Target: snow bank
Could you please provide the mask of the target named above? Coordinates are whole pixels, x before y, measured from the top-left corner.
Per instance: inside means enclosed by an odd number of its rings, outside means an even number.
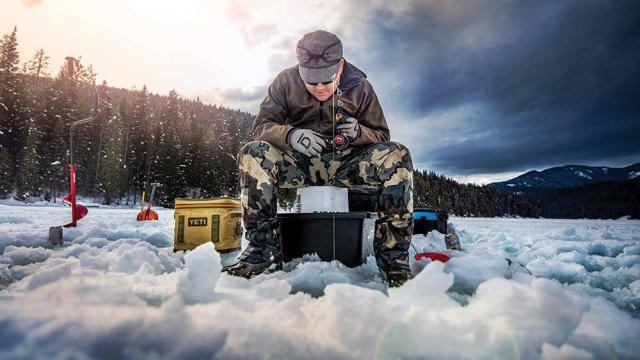
[[[212,243],[206,243],[189,252],[185,257],[186,271],[180,272],[178,275],[177,289],[185,302],[190,304],[212,302],[216,297],[215,288],[217,281],[220,276],[221,268],[219,255],[215,251]]]
[[[459,226],[464,252],[453,252],[448,264],[424,261],[410,263],[413,269],[422,271],[402,288],[387,290],[381,282],[373,258],[359,268],[349,269],[336,262],[321,262],[314,256],[287,265],[284,271],[247,280],[220,273],[220,258],[209,243],[186,254],[172,252],[170,245],[173,224],[171,211],[160,211],[160,222],[135,222],[135,210],[99,209],[89,215],[78,228],[65,231],[65,245],[55,248],[46,245],[45,229],[65,216],[64,208],[30,209],[0,208],[0,216],[21,216],[31,221],[0,223],[0,239],[4,245],[0,261],[0,352],[3,358],[253,358],[339,359],[440,358],[548,358],[635,358],[640,352],[640,321],[637,317],[640,295],[640,221],[565,221],[510,219],[451,219]],[[443,248],[442,235],[433,232],[426,237],[416,235],[411,253]],[[505,256],[523,264],[538,277],[531,276],[517,266],[508,266]]]
[[[15,199],[15,193],[12,193],[8,199],[0,199],[0,206],[15,206],[22,207],[20,206],[39,207],[65,207],[69,209],[70,205],[62,199],[62,195],[55,200],[47,201],[42,197],[29,197],[24,200],[19,200]],[[77,203],[85,206],[91,208],[116,209],[125,209],[140,208],[139,197],[136,197],[136,204],[133,204],[133,200],[131,197],[128,206],[126,196],[114,202],[110,205],[103,205],[104,198],[100,197],[89,197],[78,195],[77,198]],[[160,208],[159,206],[155,206],[156,208]]]

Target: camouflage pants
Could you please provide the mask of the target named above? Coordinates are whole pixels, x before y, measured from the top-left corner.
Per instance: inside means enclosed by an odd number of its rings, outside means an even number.
[[[295,188],[317,185],[329,185],[348,188],[350,192],[354,192],[377,195],[378,202],[377,207],[379,218],[376,223],[374,249],[378,266],[387,269],[400,267],[408,269],[408,250],[413,232],[413,171],[409,150],[404,146],[395,142],[385,142],[358,148],[348,148],[343,151],[326,151],[317,157],[307,157],[296,152],[283,151],[266,142],[254,141],[247,144],[241,149],[238,157],[240,178],[242,211],[244,225],[247,230],[259,228],[261,224],[274,218],[277,210],[277,188]]]

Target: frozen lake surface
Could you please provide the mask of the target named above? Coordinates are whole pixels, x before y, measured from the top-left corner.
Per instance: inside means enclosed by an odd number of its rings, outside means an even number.
[[[500,358],[549,359],[636,358],[640,352],[640,220],[565,220],[482,218],[451,218],[459,233],[464,252],[453,252],[449,263],[412,263],[413,271],[423,270],[402,288],[387,290],[379,279],[372,257],[368,263],[355,269],[313,260],[286,266],[286,271],[257,277],[249,281],[220,274],[220,260],[209,243],[185,255],[172,252],[173,210],[159,209],[159,222],[136,222],[137,210],[92,208],[76,229],[65,229],[65,245],[56,248],[47,243],[48,227],[69,222],[69,208],[0,205],[0,358],[216,358],[229,359],[256,358],[287,359]],[[412,252],[444,248],[442,234],[432,233],[428,236],[415,236]],[[508,266],[507,257],[525,266],[533,276],[517,264]]]

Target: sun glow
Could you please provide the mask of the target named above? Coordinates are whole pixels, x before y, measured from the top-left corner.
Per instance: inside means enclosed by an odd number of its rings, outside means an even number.
[[[148,86],[155,92],[166,92],[174,88],[184,96],[227,89],[250,89],[267,84],[275,76],[274,69],[284,64],[291,65],[295,62],[293,45],[273,40],[288,31],[277,18],[284,16],[283,12],[270,10],[264,13],[254,11],[262,5],[233,1],[118,0],[110,1],[91,1],[73,0],[65,1],[47,0],[28,6],[17,0],[4,5],[0,16],[0,30],[7,33],[15,24],[19,30],[20,49],[23,61],[32,56],[41,46],[51,58],[51,72],[56,73],[66,55],[82,56],[83,61],[94,66],[100,80],[106,80],[112,85],[126,88]],[[275,10],[284,8],[280,3]]]
[[[139,88],[145,85],[153,92],[166,93],[174,88],[181,96],[192,97],[199,96],[202,100],[255,111],[266,87],[279,71],[295,64],[295,45],[300,36],[306,32],[321,28],[332,31],[340,21],[334,10],[341,6],[337,0],[298,2],[287,0],[274,0],[267,2],[240,0],[207,1],[203,0],[122,0],[100,1],[72,0],[49,0],[35,1],[9,0],[0,13],[0,31],[7,32],[17,24],[22,61],[26,61],[41,47],[50,56],[51,72],[55,75],[66,56],[82,57],[84,63],[93,65],[99,81],[106,80],[112,86],[127,88]]]

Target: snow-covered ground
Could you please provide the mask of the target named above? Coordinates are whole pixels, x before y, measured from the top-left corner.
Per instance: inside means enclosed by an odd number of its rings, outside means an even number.
[[[309,261],[287,267],[288,271],[259,276],[249,281],[220,274],[219,258],[209,243],[185,255],[172,252],[173,211],[160,208],[158,222],[135,222],[137,210],[93,208],[76,229],[65,229],[65,246],[55,248],[47,243],[48,226],[64,224],[69,218],[69,208],[0,205],[0,358],[146,358],[196,358],[345,359],[496,358],[552,359],[637,358],[640,352],[640,221],[620,220],[451,219],[459,231],[465,252],[454,252],[449,263],[412,263],[413,270],[425,269],[402,288],[385,291],[372,260],[358,269],[343,268],[340,264]],[[412,250],[443,249],[443,235],[432,233],[427,237],[415,236]],[[535,276],[531,276],[516,263],[509,267],[505,256],[525,265]]]
[[[113,209],[118,208],[133,209],[141,207],[139,203],[140,199],[139,194],[136,194],[136,204],[133,204],[133,198],[130,198],[128,203],[126,198],[122,198],[117,201],[113,201],[111,205],[107,205],[103,204],[103,199],[98,197],[87,197],[79,195],[77,197],[77,203],[89,208],[106,208]],[[22,201],[15,199],[15,193],[11,193],[8,199],[0,199],[0,205],[21,206],[53,207],[64,207],[68,208],[69,204],[60,197],[55,199],[57,201],[45,201],[44,199],[37,197],[29,197]]]

